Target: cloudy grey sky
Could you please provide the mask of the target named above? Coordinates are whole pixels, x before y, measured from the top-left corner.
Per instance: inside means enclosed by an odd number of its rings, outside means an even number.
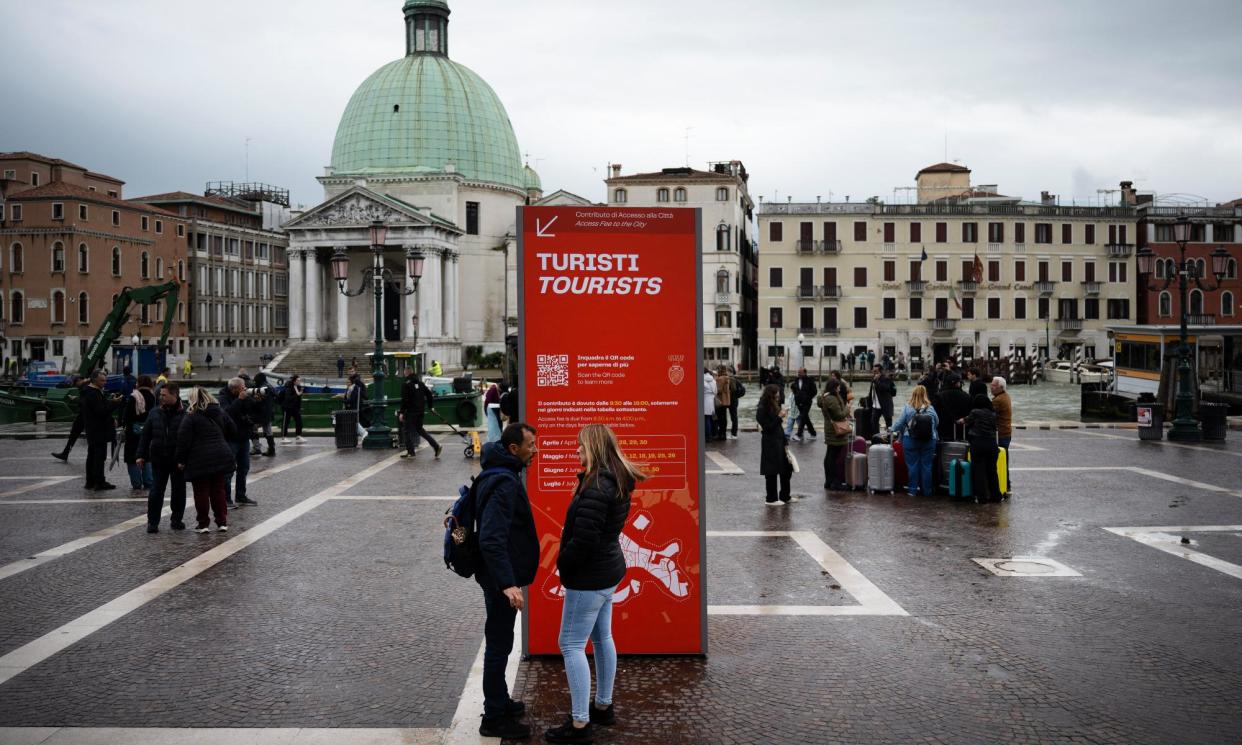
[[[1002,193],[1034,198],[1044,189],[1084,204],[1116,197],[1097,193],[1125,178],[1159,194],[1195,194],[1213,202],[1242,197],[1242,5],[1238,0],[979,2],[840,2],[824,0],[451,0],[451,56],[484,76],[505,103],[520,143],[540,172],[545,189],[563,188],[599,200],[606,163],[621,162],[626,172],[717,160],[742,159],[750,172],[752,191],[768,199],[905,199],[917,169],[948,158],[970,166],[976,184],[998,184]],[[217,0],[191,3],[163,0],[0,0],[0,150],[35,150],[126,179],[128,196],[178,189],[201,191],[206,180],[246,178],[246,139],[250,137],[248,177],[289,187],[296,203],[316,204],[339,117],[355,87],[376,68],[404,54],[401,0]]]

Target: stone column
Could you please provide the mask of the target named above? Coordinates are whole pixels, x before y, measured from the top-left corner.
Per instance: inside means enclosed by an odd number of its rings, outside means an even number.
[[[458,282],[458,258],[455,252],[446,252],[445,259],[446,276],[445,283],[447,316],[446,327],[443,332],[447,338],[454,339],[459,338],[458,322],[459,287]]]
[[[424,268],[424,275],[420,281],[418,297],[419,315],[419,337],[429,342],[440,339],[442,332],[440,297],[441,293],[440,258],[441,250],[437,248],[425,249],[426,257]]]
[[[289,273],[287,291],[288,329],[288,337],[291,342],[300,341],[304,338],[304,321],[303,310],[304,280],[303,253],[301,249],[288,248],[287,253],[289,265]]]
[[[329,288],[328,292],[333,292],[336,296],[336,341],[346,341],[349,337],[348,314],[349,298],[339,291],[339,288],[336,282],[333,280],[328,282]]]
[[[317,249],[311,247],[306,256],[306,283],[305,306],[305,337],[307,341],[319,341],[322,302],[320,282],[320,266],[317,260]]]

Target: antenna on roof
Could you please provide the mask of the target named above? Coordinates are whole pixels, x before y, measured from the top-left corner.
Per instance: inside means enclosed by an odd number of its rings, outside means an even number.
[[[685,164],[688,168],[690,165],[690,155],[689,151],[690,131],[695,128],[692,126],[687,126],[685,130],[684,140],[685,144]]]
[[[246,137],[244,142],[245,150],[245,166],[244,170],[245,174],[245,181],[249,183],[249,145],[252,139],[251,137]]]

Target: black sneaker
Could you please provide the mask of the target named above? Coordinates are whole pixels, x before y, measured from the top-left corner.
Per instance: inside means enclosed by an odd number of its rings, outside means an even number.
[[[524,702],[518,700],[510,699],[507,705],[507,713],[515,719],[519,719],[525,715],[526,707]]]
[[[242,497],[235,500],[237,505],[249,505],[253,506],[258,504],[257,501],[253,500],[248,497]]]
[[[498,737],[504,739],[528,739],[531,735],[530,726],[521,722],[515,717],[508,715],[496,717],[483,717],[479,730],[480,735],[487,737]]]
[[[173,521],[170,526],[172,530],[177,531],[185,530],[187,526],[184,522],[178,521]]]
[[[146,532],[150,534],[154,533],[158,533],[159,531],[158,525],[152,524],[148,524]]]
[[[68,458],[68,452],[54,452],[50,454],[55,458],[67,462]]]
[[[593,702],[589,709],[589,714],[590,722],[595,725],[611,726],[616,723],[616,718],[613,704],[609,704],[606,709],[599,709]]]
[[[585,727],[575,727],[572,717],[559,727],[550,728],[545,731],[545,741],[552,743],[581,743],[588,744],[593,742],[593,725],[588,721]]]

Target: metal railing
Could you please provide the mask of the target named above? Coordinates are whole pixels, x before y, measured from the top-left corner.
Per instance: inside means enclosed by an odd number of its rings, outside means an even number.
[[[959,280],[958,285],[959,291],[964,294],[973,294],[977,292],[978,286],[978,282],[973,280]]]
[[[821,297],[825,299],[832,300],[839,299],[842,295],[842,287],[839,285],[822,285],[818,288]]]
[[[801,239],[796,241],[796,249],[799,254],[806,254],[813,253],[819,248],[819,242],[814,240],[805,240]]]
[[[1102,288],[1102,283],[1098,281],[1083,281],[1084,292],[1089,295],[1098,295]]]
[[[909,280],[906,282],[907,290],[911,295],[918,294],[922,294],[924,291],[927,283],[923,280]]]
[[[796,289],[797,297],[800,299],[811,299],[815,297],[815,286],[798,286]]]
[[[1128,257],[1134,250],[1134,244],[1112,243],[1105,246],[1109,257]]]
[[[1055,291],[1056,281],[1048,281],[1038,281],[1034,283],[1035,290],[1042,295],[1052,294]]]
[[[1196,325],[1201,326],[1216,325],[1217,320],[1215,315],[1207,314],[1187,314],[1187,324],[1192,326]]]
[[[842,251],[842,242],[839,240],[824,240],[822,243],[822,249],[824,253],[837,254]]]
[[[931,320],[931,324],[933,331],[954,331],[956,328],[957,320],[948,318],[936,318]]]
[[[1055,326],[1058,331],[1081,331],[1083,327],[1083,320],[1078,318],[1063,318],[1055,321]]]

